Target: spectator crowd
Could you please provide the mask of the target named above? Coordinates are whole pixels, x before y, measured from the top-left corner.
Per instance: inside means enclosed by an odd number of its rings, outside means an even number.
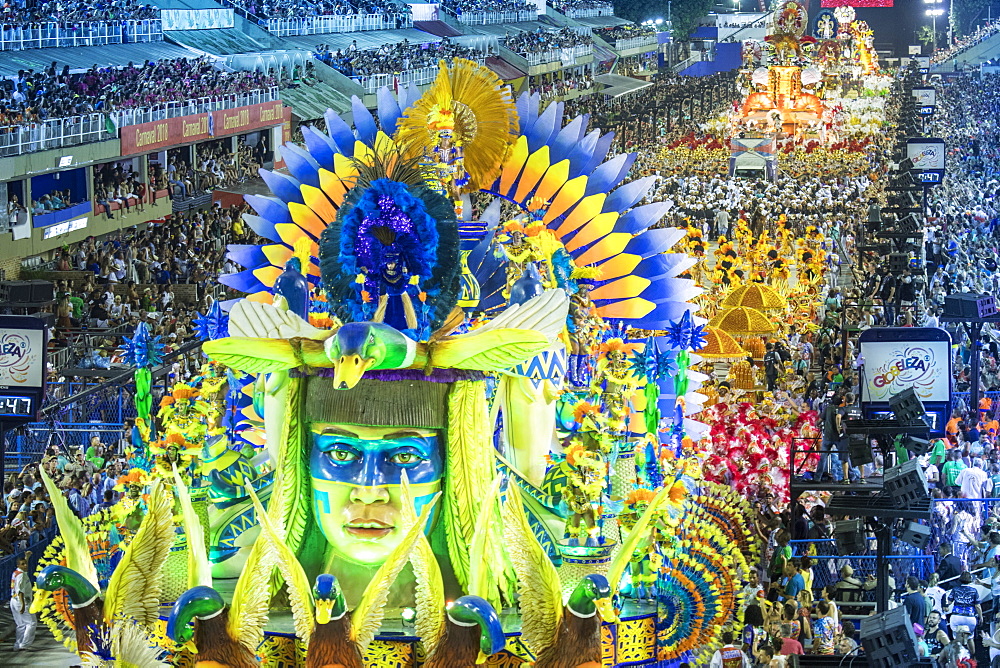
[[[231,95],[266,89],[278,83],[268,74],[249,71],[227,72],[215,67],[210,57],[189,59],[183,58],[144,62],[140,65],[129,64],[122,68],[92,66],[83,73],[71,73],[68,64],[60,68],[55,60],[44,70],[22,69],[5,85],[0,87],[0,127],[35,122],[96,112],[111,112],[128,109],[145,109],[169,102],[183,103],[200,98],[218,99]]]
[[[459,16],[475,12],[492,13],[517,12],[530,12],[537,13],[537,4],[526,0],[444,0],[442,5]]]
[[[478,60],[487,55],[485,52],[459,44],[445,37],[441,41],[421,44],[412,43],[405,39],[395,44],[384,44],[376,49],[362,50],[357,47],[356,40],[344,50],[331,51],[327,44],[318,45],[315,54],[316,58],[347,76],[362,78],[377,75],[396,74],[421,68],[436,67],[439,60],[447,60],[459,58]]]
[[[401,20],[410,14],[410,6],[397,0],[385,0],[381,2],[369,2],[361,1],[354,3],[343,2],[336,0],[238,0],[235,4],[252,15],[264,21],[272,19],[297,19],[336,16],[378,15],[394,17]]]
[[[592,44],[590,34],[564,27],[557,30],[547,30],[540,27],[535,30],[516,33],[507,33],[501,40],[502,45],[514,52],[524,56],[536,53],[543,53],[576,46]]]
[[[132,20],[142,20],[159,18],[159,8],[152,4],[144,4],[130,0],[100,0],[93,2],[64,2],[60,0],[22,0],[6,2],[0,10],[0,24],[21,25],[40,23],[55,23],[67,27],[83,22],[108,22]]]

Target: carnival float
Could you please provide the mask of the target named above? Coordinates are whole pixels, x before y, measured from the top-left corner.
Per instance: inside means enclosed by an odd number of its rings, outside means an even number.
[[[197,321],[207,360],[201,377],[163,393],[157,410],[149,377],[163,346],[140,326],[124,353],[136,370],[136,424],[122,499],[114,507],[81,521],[52,493],[61,533],[39,564],[35,609],[53,632],[88,665],[372,668],[506,666],[573,668],[693,660],[708,651],[732,619],[734,594],[760,550],[746,496],[734,491],[719,469],[718,451],[697,444],[725,438],[701,420],[709,373],[711,329],[696,312],[700,288],[686,275],[699,261],[684,252],[685,229],[658,227],[670,204],[643,202],[656,177],[628,178],[636,155],[608,155],[613,136],[588,127],[588,117],[564,119],[561,102],[541,108],[537,94],[513,98],[493,73],[471,61],[444,63],[429,90],[379,91],[377,116],[355,99],[352,126],[328,111],[325,131],[304,127],[304,144],[281,147],[288,173],[262,171],[272,195],[245,197],[254,213],[243,218],[262,243],[229,247],[229,256],[244,269],[221,280],[246,296],[211,310]],[[757,465],[776,447],[746,410],[744,446],[761,449]]]

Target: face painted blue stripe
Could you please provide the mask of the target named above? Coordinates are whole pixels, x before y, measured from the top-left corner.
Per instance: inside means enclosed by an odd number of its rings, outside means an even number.
[[[330,500],[328,492],[314,488],[314,495],[317,508],[316,509],[318,513],[327,514],[331,512]]]

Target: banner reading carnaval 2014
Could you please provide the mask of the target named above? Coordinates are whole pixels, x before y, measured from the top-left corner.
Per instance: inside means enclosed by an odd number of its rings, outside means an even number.
[[[948,402],[950,391],[950,342],[942,340],[906,340],[902,341],[862,341],[861,352],[863,357],[862,402],[887,402],[890,397],[911,387],[923,401]]]

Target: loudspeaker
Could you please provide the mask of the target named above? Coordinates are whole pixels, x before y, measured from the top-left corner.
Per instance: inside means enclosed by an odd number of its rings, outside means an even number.
[[[52,281],[36,279],[29,281],[31,289],[31,302],[48,302],[54,300],[54,285]]]
[[[895,418],[903,425],[916,425],[922,423],[926,426],[926,411],[920,399],[916,394],[913,388],[911,387],[903,391],[891,396],[888,400],[889,406]]]
[[[920,456],[929,451],[929,440],[909,435],[901,435],[897,437],[899,445],[907,450],[912,456]]]
[[[867,547],[865,538],[862,529],[862,524],[861,520],[847,520],[835,522],[833,533],[838,554],[843,556],[850,555],[859,555],[864,553]]]
[[[867,660],[867,665],[873,668],[896,668],[917,664],[917,643],[912,624],[909,621],[905,608],[901,607],[861,619],[861,641]]]
[[[900,540],[909,544],[919,549],[923,549],[927,544],[930,538],[931,533],[930,528],[916,522],[908,522],[899,536]]]
[[[850,461],[853,466],[860,466],[873,463],[874,461],[872,450],[867,434],[850,434],[848,446]]]
[[[31,293],[32,287],[30,281],[5,281],[0,284],[0,301],[4,302],[21,303],[32,302]]]
[[[909,214],[904,217],[899,219],[895,227],[896,231],[908,233],[916,233],[921,227],[916,217],[913,214]]]
[[[884,476],[883,493],[891,499],[896,508],[905,509],[915,502],[924,501],[929,497],[929,491],[924,471],[915,458],[886,470]]]
[[[946,296],[943,312],[946,316],[976,319],[989,317],[998,314],[994,296],[985,294],[981,295],[969,293],[960,293]]]
[[[909,265],[910,256],[905,253],[890,253],[888,259],[888,269],[891,274],[901,274],[906,270]]]

